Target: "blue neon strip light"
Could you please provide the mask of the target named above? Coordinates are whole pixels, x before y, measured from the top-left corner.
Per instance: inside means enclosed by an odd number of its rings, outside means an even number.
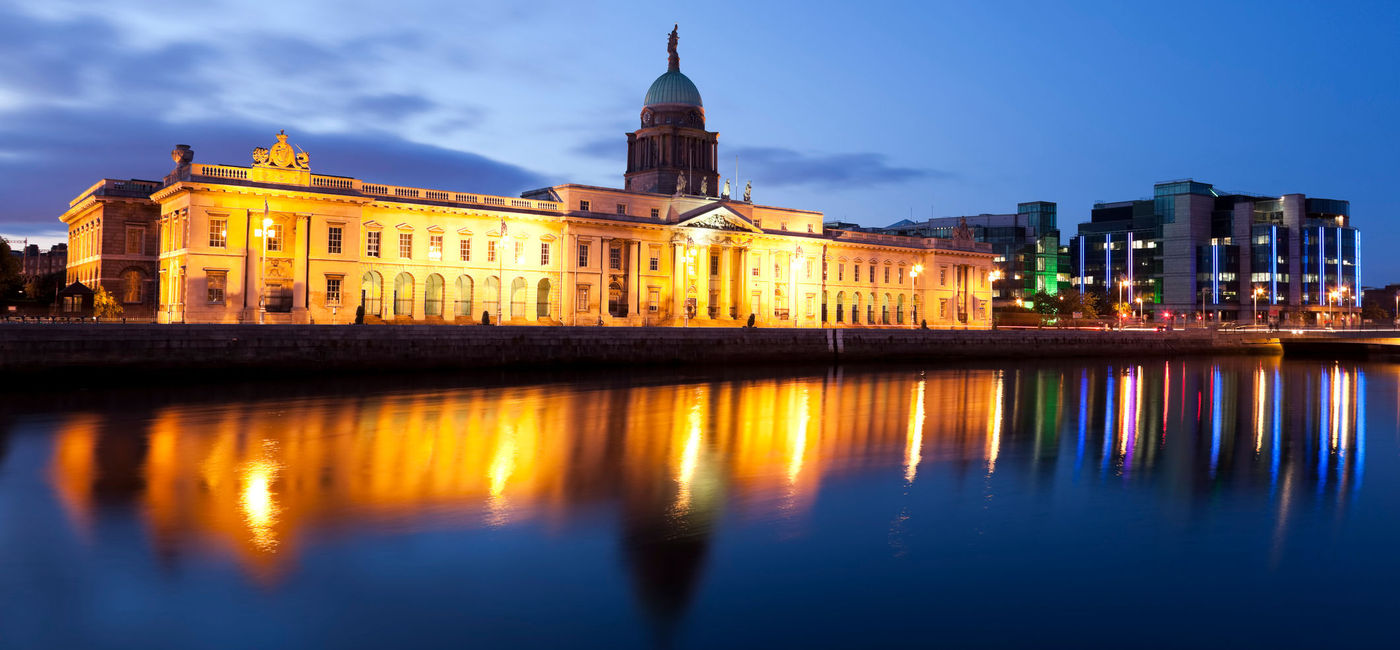
[[[1354,250],[1354,306],[1359,307],[1361,306],[1362,293],[1360,279],[1361,249],[1359,239],[1359,230],[1353,230]]]
[[[1105,272],[1104,285],[1107,292],[1112,293],[1111,247],[1111,234],[1105,234]]]
[[[1277,257],[1277,225],[1271,225],[1270,243],[1271,249],[1270,272],[1270,304],[1277,304]]]
[[[1211,243],[1212,257],[1212,304],[1219,305],[1219,247],[1218,243]]]

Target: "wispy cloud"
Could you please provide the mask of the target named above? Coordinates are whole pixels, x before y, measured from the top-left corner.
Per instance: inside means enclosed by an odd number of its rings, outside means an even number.
[[[750,147],[733,150],[738,156],[746,178],[751,177],[757,182],[776,187],[832,185],[862,186],[903,183],[918,180],[954,178],[954,174],[945,171],[897,166],[887,163],[885,155],[874,153],[838,153],[832,154],[812,153],[777,147]]]

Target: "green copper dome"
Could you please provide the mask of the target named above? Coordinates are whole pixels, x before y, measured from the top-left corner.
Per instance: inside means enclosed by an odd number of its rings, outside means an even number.
[[[685,75],[677,69],[672,69],[658,77],[650,87],[645,96],[644,106],[652,106],[662,104],[679,104],[703,107],[700,94],[694,83]]]

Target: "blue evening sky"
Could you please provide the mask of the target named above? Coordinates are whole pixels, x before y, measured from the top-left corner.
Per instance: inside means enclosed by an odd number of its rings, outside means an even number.
[[[57,217],[77,193],[101,177],[157,179],[169,170],[172,144],[190,143],[198,161],[248,164],[252,147],[269,145],[282,127],[311,155],[313,170],[394,184],[504,194],[566,181],[620,187],[627,130],[634,129],[647,85],[666,68],[665,34],[679,21],[681,67],[703,94],[710,129],[720,131],[721,172],[752,181],[757,202],[824,211],[828,217],[881,226],[902,218],[1013,211],[1018,200],[1057,201],[1063,231],[1088,218],[1093,201],[1147,197],[1155,181],[1192,177],[1226,190],[1348,199],[1363,236],[1365,285],[1400,281],[1400,257],[1386,254],[1400,235],[1400,162],[1400,2],[797,2],[666,4],[626,2],[208,1],[93,2],[64,0],[10,0],[0,13],[0,233],[52,243],[64,235]]]

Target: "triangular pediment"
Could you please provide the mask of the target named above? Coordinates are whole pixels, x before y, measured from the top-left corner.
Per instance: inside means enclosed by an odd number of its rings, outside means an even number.
[[[677,226],[730,231],[761,233],[761,229],[755,226],[743,215],[725,205],[711,205],[699,208],[681,216]]]

